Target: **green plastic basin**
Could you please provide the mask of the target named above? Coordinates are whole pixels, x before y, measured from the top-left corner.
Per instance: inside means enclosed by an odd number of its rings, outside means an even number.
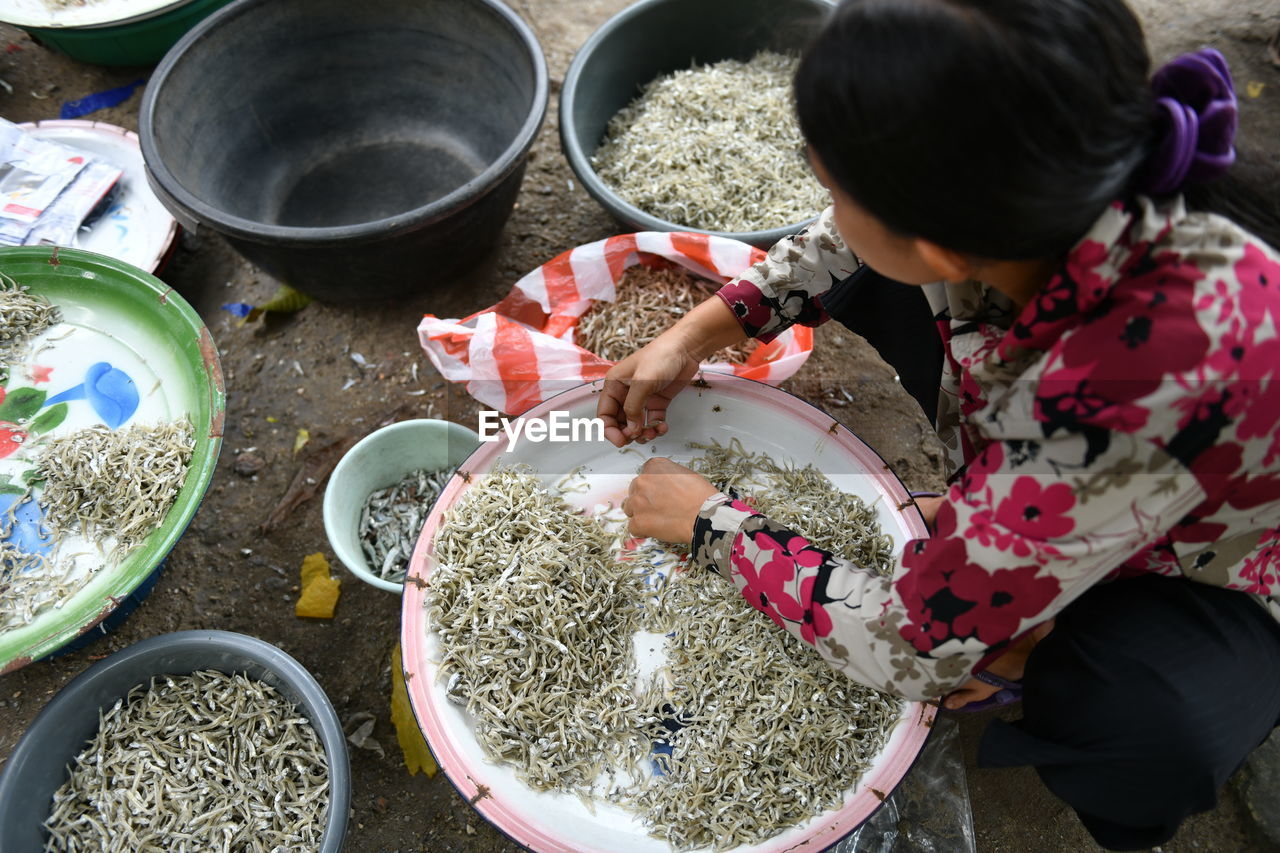
[[[37,42],[77,60],[95,65],[124,66],[154,65],[192,27],[214,11],[228,4],[232,0],[191,0],[146,19],[96,26],[55,28],[23,27]]]

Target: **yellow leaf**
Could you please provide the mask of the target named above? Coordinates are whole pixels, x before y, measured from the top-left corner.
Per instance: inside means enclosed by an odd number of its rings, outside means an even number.
[[[277,417],[271,416],[267,416],[266,421],[270,423],[277,423],[278,421]]]
[[[309,431],[304,428],[300,428],[297,432],[293,446],[293,454],[296,455],[308,442],[310,438]]]
[[[1246,93],[1249,98],[1259,98],[1265,87],[1265,83],[1260,81],[1248,81],[1246,84]]]
[[[260,306],[253,308],[245,318],[243,322],[251,322],[256,320],[265,313],[269,312],[284,313],[294,313],[300,310],[311,302],[312,298],[286,285],[280,285],[269,301]]]
[[[295,614],[299,617],[320,618],[329,619],[333,617],[340,590],[340,581],[330,576],[330,566],[323,554],[318,552],[304,557],[301,569],[301,591],[295,606]]]
[[[421,770],[429,777],[435,776],[438,766],[420,730],[410,704],[402,667],[401,647],[398,642],[393,648],[391,660],[392,685],[391,708],[391,717],[403,755],[406,767],[412,776]]]

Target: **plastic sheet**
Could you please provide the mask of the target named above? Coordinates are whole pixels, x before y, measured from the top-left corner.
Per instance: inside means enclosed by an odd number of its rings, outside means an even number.
[[[976,853],[971,809],[960,744],[958,723],[941,713],[936,719],[933,731],[909,773],[879,809],[855,831],[830,848],[827,853]]]
[[[631,265],[671,262],[700,277],[724,284],[764,257],[763,252],[739,241],[708,235],[677,232],[642,232],[617,236],[568,250],[520,279],[500,303],[463,319],[442,319],[428,313],[418,326],[419,339],[428,357],[447,381],[465,382],[468,392],[479,401],[504,413],[520,414],[557,393],[604,376],[612,363],[574,344],[575,325],[597,300],[613,301],[616,284]],[[812,352],[813,330],[796,325],[753,352],[744,364],[703,363],[703,371],[732,374],[776,385],[796,372]]]

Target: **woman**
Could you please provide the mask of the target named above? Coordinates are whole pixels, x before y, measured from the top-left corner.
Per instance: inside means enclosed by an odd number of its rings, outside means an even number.
[[[792,323],[815,325],[835,316],[876,344],[939,429],[954,471],[946,496],[918,499],[933,533],[908,545],[887,579],[823,551],[668,459],[647,462],[624,505],[634,534],[691,543],[695,563],[730,577],[752,604],[812,643],[829,662],[859,682],[915,699],[943,698],[947,709],[1023,701],[1023,720],[989,726],[978,759],[986,766],[1032,765],[1104,847],[1132,850],[1161,844],[1189,814],[1212,808],[1222,783],[1280,721],[1280,264],[1276,213],[1221,176],[1234,160],[1235,98],[1225,61],[1213,50],[1181,57],[1152,78],[1140,25],[1120,0],[846,0],[804,56],[795,82],[797,109],[815,171],[834,202],[807,231],[774,247],[767,258],[610,372],[598,410],[615,445],[660,436],[667,406],[707,354],[747,336],[768,339]]]

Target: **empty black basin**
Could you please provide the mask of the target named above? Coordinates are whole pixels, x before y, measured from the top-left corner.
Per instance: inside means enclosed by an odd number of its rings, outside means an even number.
[[[142,148],[153,187],[178,218],[222,232],[248,260],[318,299],[345,300],[401,295],[438,284],[475,262],[493,248],[515,200],[529,149],[544,117],[547,97],[546,63],[530,29],[502,3],[492,0],[240,0],[205,20],[168,52],[148,85],[141,111]]]

